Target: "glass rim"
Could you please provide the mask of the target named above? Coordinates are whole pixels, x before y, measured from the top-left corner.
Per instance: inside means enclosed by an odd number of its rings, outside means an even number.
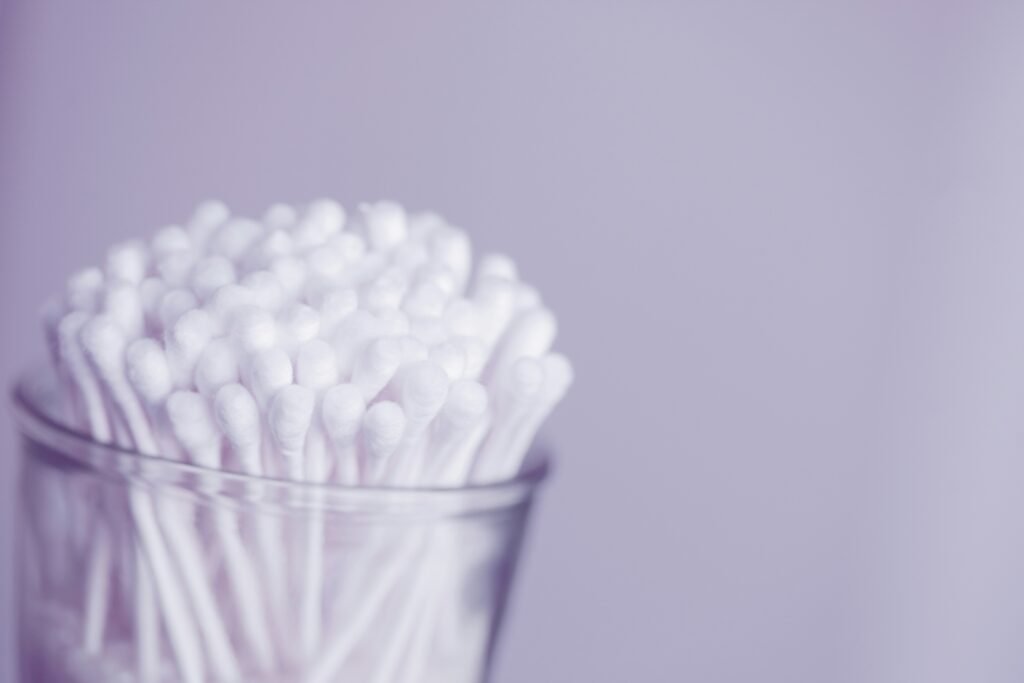
[[[211,485],[261,490],[278,489],[294,500],[296,493],[316,500],[319,506],[327,502],[324,497],[341,497],[352,503],[369,503],[386,499],[389,504],[424,502],[447,503],[468,511],[506,506],[530,497],[535,488],[547,478],[551,470],[551,459],[546,448],[534,446],[530,452],[538,455],[512,479],[459,486],[402,487],[392,486],[354,486],[328,482],[297,481],[275,476],[257,476],[235,471],[218,469],[143,453],[111,443],[102,443],[64,423],[40,407],[37,394],[41,391],[57,391],[56,381],[48,365],[22,372],[8,390],[8,403],[18,431],[23,437],[49,448],[62,457],[99,473],[112,473],[127,476],[134,472],[144,472],[144,479],[155,481],[202,481],[205,489]]]

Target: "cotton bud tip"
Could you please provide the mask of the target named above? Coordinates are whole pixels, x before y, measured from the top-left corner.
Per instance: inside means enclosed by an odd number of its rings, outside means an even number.
[[[255,400],[250,392],[242,384],[234,383],[222,386],[216,393],[214,404],[216,421],[228,440],[235,446],[243,446],[260,442],[260,412]]]
[[[322,407],[322,421],[327,434],[337,443],[349,443],[358,433],[366,408],[366,403],[359,388],[352,384],[340,384],[329,389],[324,395]]]
[[[160,405],[173,389],[173,384],[169,367],[164,351],[158,342],[150,338],[144,338],[132,342],[128,347],[126,353],[126,363],[129,382],[144,401],[150,405]]]
[[[407,221],[405,211],[399,204],[389,201],[380,201],[374,203],[361,205],[360,209],[366,226],[368,239],[373,249],[380,251],[387,251],[399,245],[407,238]]]

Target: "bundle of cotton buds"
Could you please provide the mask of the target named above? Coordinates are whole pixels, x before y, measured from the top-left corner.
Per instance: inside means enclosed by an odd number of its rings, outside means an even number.
[[[185,226],[163,227],[147,242],[122,243],[109,250],[105,268],[88,268],[69,278],[66,294],[48,308],[46,319],[50,346],[59,371],[71,389],[70,417],[96,440],[134,448],[142,452],[250,474],[353,485],[411,487],[458,486],[514,477],[537,429],[568,388],[573,374],[565,356],[550,352],[557,324],[535,289],[519,280],[514,262],[495,254],[480,259],[470,285],[472,260],[468,236],[432,213],[408,213],[398,204],[386,201],[361,205],[351,218],[335,200],[318,200],[302,208],[276,203],[258,221],[235,216],[220,201],[203,202]]]
[[[474,267],[467,235],[432,213],[408,213],[393,201],[364,204],[350,218],[336,201],[319,199],[302,208],[275,203],[259,221],[235,216],[219,201],[201,203],[185,226],[163,227],[148,241],[120,243],[109,250],[105,266],[83,269],[68,280],[66,292],[47,306],[44,317],[48,345],[66,404],[64,419],[96,441],[205,468],[285,480],[351,487],[453,489],[511,479],[518,473],[537,430],[568,389],[573,375],[567,358],[551,351],[557,323],[535,289],[520,281],[515,264],[507,256],[485,255]],[[301,546],[272,519],[245,525],[248,539],[230,510],[214,510],[205,526],[187,502],[132,486],[127,495],[131,542],[134,640],[139,680],[157,680],[164,632],[181,681],[246,681],[240,647],[264,674],[282,670],[295,656],[313,668],[310,681],[331,681],[343,673],[368,619],[401,580],[414,583],[418,595],[434,594],[439,577],[403,579],[403,566],[419,567],[429,549],[437,566],[452,566],[451,539],[391,554],[383,538],[368,544],[363,569],[389,567],[355,583],[377,586],[348,613],[350,623],[325,644],[324,519],[310,511]],[[118,549],[116,523],[96,524],[90,540],[81,608],[81,649],[99,655],[107,638]],[[273,644],[284,623],[298,625],[298,655]],[[289,604],[284,551],[304,594],[296,610]],[[223,568],[234,617],[218,604],[218,567]],[[409,616],[404,622],[407,635],[415,632]]]

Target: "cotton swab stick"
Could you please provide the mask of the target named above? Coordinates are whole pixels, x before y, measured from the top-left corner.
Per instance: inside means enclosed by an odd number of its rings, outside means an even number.
[[[80,335],[83,347],[97,374],[105,385],[129,431],[134,446],[141,454],[156,455],[158,448],[144,411],[128,384],[124,369],[125,340],[120,330],[111,319],[96,316],[84,326]],[[154,673],[159,669],[159,625],[156,605],[157,595],[141,545],[135,545],[133,552],[135,563],[135,581],[136,631],[138,660],[137,665],[142,680],[154,680]],[[129,505],[135,519],[141,507],[143,516],[149,512],[150,501],[133,489],[129,494]],[[151,544],[160,540],[151,540]]]
[[[500,277],[491,276],[481,279],[477,285],[473,301],[477,308],[479,317],[479,336],[489,349],[493,349],[512,319],[515,311],[516,283]]]
[[[243,634],[249,640],[249,648],[264,672],[272,667],[272,640],[268,628],[258,579],[248,552],[241,540],[237,521],[231,510],[214,508],[213,514],[217,535],[225,555],[225,563]],[[220,434],[205,398],[196,393],[178,391],[168,399],[168,412],[177,435],[196,463],[206,467],[220,469]]]
[[[215,675],[225,680],[237,680],[242,673],[218,609],[216,600],[203,569],[201,544],[188,524],[194,513],[188,501],[164,501],[171,514],[164,516],[165,528],[177,552],[177,559],[197,617],[198,627],[203,636]],[[167,412],[174,434],[195,463],[205,467],[217,466],[219,434],[203,397],[195,392],[177,391],[167,399]]]
[[[400,405],[391,401],[379,401],[368,407],[363,420],[363,437],[364,441],[360,469],[362,479],[361,483],[365,485],[375,485],[382,482],[388,469],[390,458],[401,441],[406,425],[406,417]]]
[[[225,384],[217,390],[214,402],[214,412],[216,421],[230,444],[242,471],[251,476],[261,476],[263,472],[260,444],[261,440],[261,419],[258,405],[250,392],[240,383]]]
[[[544,380],[544,368],[538,360],[531,358],[519,358],[504,375],[496,379],[497,400],[494,426],[477,456],[472,473],[472,479],[478,482],[495,480],[496,473],[501,471],[502,465],[520,421],[526,415],[537,396]]]
[[[230,445],[237,461],[243,472],[251,476],[261,477],[264,471],[261,459],[261,417],[259,407],[250,392],[240,384],[229,384],[218,390],[214,403],[215,418]],[[266,577],[266,587],[270,594],[270,602],[274,607],[272,615],[276,617],[284,613],[285,593],[285,568],[280,548],[279,527],[261,514],[255,522],[256,543],[261,565]],[[251,489],[258,501],[263,488],[255,483]],[[273,651],[268,649],[268,656]]]
[[[525,311],[514,319],[495,352],[485,376],[489,379],[503,375],[511,364],[521,357],[539,358],[549,351],[557,334],[557,322],[555,316],[547,308],[539,307]]]
[[[407,420],[401,443],[392,459],[388,482],[406,486],[415,485],[423,463],[422,449],[424,437],[431,422],[442,408],[449,390],[449,380],[443,369],[435,363],[427,360],[418,362],[404,370],[401,382],[401,404]]]
[[[89,315],[81,311],[75,311],[65,316],[57,327],[60,344],[60,355],[77,391],[85,423],[95,439],[103,444],[112,441],[112,427],[105,409],[102,391],[86,359],[79,342],[79,333],[89,320]],[[101,650],[108,617],[109,605],[110,573],[112,569],[112,540],[107,527],[98,517],[95,522],[95,531],[86,570],[85,593],[82,645],[86,653],[95,653]]]
[[[323,398],[321,411],[321,420],[334,451],[335,461],[335,479],[340,483],[351,486],[357,485],[361,478],[356,450],[357,446],[357,439],[366,409],[366,402],[360,389],[353,384],[339,384],[328,389]]]
[[[115,407],[127,426],[136,450],[147,455],[157,455],[158,447],[144,410],[129,385],[125,371],[125,358],[126,340],[118,325],[110,318],[98,316],[93,318],[83,326],[80,335],[82,346],[98,377],[105,385]]]
[[[300,612],[301,648],[304,662],[311,660],[320,642],[322,618],[324,555],[324,514],[320,507],[322,498],[316,490],[311,495],[312,505],[304,520],[305,529],[304,570],[302,585],[302,603]],[[306,439],[304,456],[305,460],[304,480],[315,483],[324,483],[328,476],[328,463],[326,437],[319,415],[314,413]],[[316,396],[315,390],[309,387],[303,387]]]
[[[291,480],[300,481],[305,480],[305,465],[303,456],[307,436],[315,410],[315,395],[309,388],[290,384],[279,389],[274,396],[268,408],[268,421],[271,436],[285,465],[285,471]]]
[[[531,441],[541,425],[548,417],[553,409],[562,399],[573,382],[574,374],[571,364],[563,354],[551,353],[540,359],[544,374],[544,379],[536,401],[517,426],[508,444],[506,458],[497,475],[499,479],[514,477],[519,471]]]
[[[485,420],[489,402],[486,388],[478,382],[471,380],[458,380],[452,383],[447,399],[434,425],[430,439],[429,458],[424,475],[425,482],[429,485],[455,486],[465,479],[472,464],[473,449],[462,447],[475,428]]]
[[[188,683],[200,682],[204,675],[201,649],[195,634],[194,626],[182,600],[183,592],[179,585],[154,514],[152,499],[139,489],[132,487],[129,491],[129,502],[138,537],[156,586],[156,596],[159,601],[170,644],[181,676]],[[128,380],[140,395],[147,408],[151,422],[159,426],[162,403],[171,390],[170,372],[159,345],[151,339],[140,339],[129,346],[125,354]],[[151,648],[149,626],[144,626],[145,631],[140,636],[140,658],[145,656],[144,651]],[[137,419],[128,423],[136,426],[136,444],[146,444],[146,436]],[[139,620],[143,625],[148,617],[140,613]],[[149,664],[140,662],[140,668],[149,669]],[[140,567],[141,573],[146,574],[146,568]],[[141,610],[147,609],[145,605],[139,605]],[[146,590],[143,578],[142,592]]]

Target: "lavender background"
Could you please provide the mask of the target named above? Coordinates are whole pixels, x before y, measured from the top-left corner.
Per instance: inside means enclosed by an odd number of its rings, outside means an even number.
[[[578,385],[549,427],[561,461],[540,508],[501,650],[497,681],[630,681],[801,682],[1010,681],[1024,678],[1024,443],[1024,12],[1000,2],[516,2],[71,3],[0,0],[0,375],[8,379],[39,352],[35,308],[70,269],[98,260],[105,244],[185,217],[196,199],[217,195],[243,211],[259,211],[272,200],[399,198],[412,207],[437,209],[470,230],[479,247],[512,253],[561,317],[561,347],[577,362]],[[0,459],[0,605],[10,611],[11,457]],[[11,665],[12,626],[0,624],[0,663]],[[14,437],[4,419],[0,439],[12,456]]]

